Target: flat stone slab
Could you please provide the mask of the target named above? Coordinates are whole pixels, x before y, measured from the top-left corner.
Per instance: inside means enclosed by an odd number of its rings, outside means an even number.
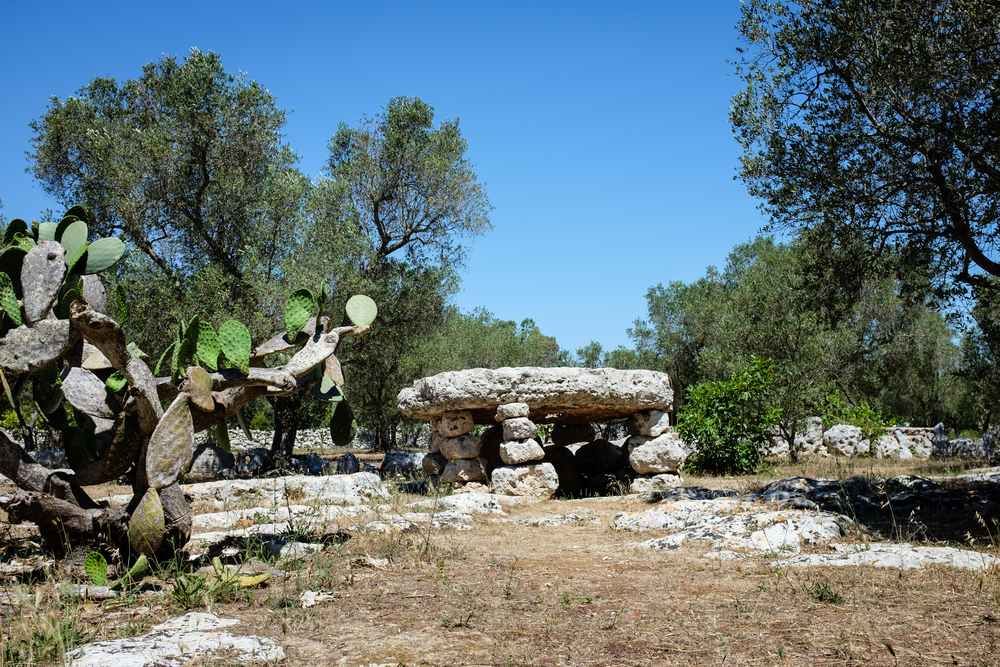
[[[523,403],[529,405],[530,419],[537,423],[607,421],[629,417],[636,413],[649,410],[671,411],[673,403],[673,390],[667,374],[648,370],[593,369],[569,367],[509,367],[496,369],[471,369],[445,372],[419,380],[399,393],[397,400],[400,411],[408,418],[429,421],[447,412],[470,411],[476,423],[492,425],[498,406],[510,403]]]

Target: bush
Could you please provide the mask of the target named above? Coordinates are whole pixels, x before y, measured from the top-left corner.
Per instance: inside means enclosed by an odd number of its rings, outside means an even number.
[[[678,414],[677,428],[682,438],[697,448],[685,466],[696,471],[723,474],[751,473],[758,469],[769,442],[771,431],[780,418],[780,410],[769,404],[769,393],[774,381],[774,362],[768,359],[752,357],[750,363],[724,380],[706,381],[689,388],[685,405]]]
[[[862,430],[863,438],[874,444],[886,429],[897,424],[897,420],[884,414],[865,401],[850,405],[841,394],[829,394],[824,401],[821,418],[825,429],[838,424],[846,424],[858,427]]]

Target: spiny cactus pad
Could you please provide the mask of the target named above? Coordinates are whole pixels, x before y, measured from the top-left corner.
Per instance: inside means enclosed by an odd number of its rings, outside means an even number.
[[[212,395],[212,379],[206,370],[198,366],[193,366],[188,368],[187,375],[191,402],[203,411],[210,412],[214,410],[214,401]]]
[[[248,372],[251,350],[251,336],[247,327],[237,320],[229,319],[220,326],[218,333],[218,338],[221,350],[227,361],[244,373]]]
[[[290,295],[287,299],[284,311],[284,322],[288,339],[293,341],[309,319],[317,313],[318,307],[312,292],[307,289],[300,289]]]
[[[15,325],[19,325],[23,324],[20,305],[17,299],[13,284],[8,274],[0,272],[0,307]]]
[[[377,316],[377,306],[373,299],[365,295],[354,295],[348,301],[345,308],[348,316],[353,324],[357,326],[368,326],[372,324]]]
[[[58,227],[57,223],[51,222],[43,222],[38,225],[36,239],[38,242],[47,241],[55,241],[55,235]]]
[[[218,337],[214,328],[209,322],[203,321],[199,321],[198,326],[196,348],[196,355],[199,363],[209,370],[214,371],[218,370],[218,359],[221,349]]]
[[[62,235],[57,239],[65,249],[67,258],[79,257],[86,248],[88,235],[88,227],[86,223],[80,220],[76,220],[70,224],[62,231]]]
[[[163,488],[175,482],[181,473],[189,467],[194,452],[194,429],[188,394],[180,393],[166,410],[149,440],[146,461],[146,474],[149,485],[154,488]]]
[[[88,274],[98,273],[111,267],[123,256],[125,248],[123,243],[120,239],[113,237],[106,237],[97,240],[88,246],[86,253],[85,266],[83,272]]]
[[[159,550],[166,532],[166,523],[163,508],[156,488],[150,487],[145,493],[129,520],[128,525],[128,534],[129,544],[134,552],[148,556],[153,556]]]

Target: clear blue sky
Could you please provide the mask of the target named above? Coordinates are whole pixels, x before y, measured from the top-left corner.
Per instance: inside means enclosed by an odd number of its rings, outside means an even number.
[[[30,218],[54,204],[25,172],[30,120],[42,114],[49,96],[68,96],[95,76],[136,77],[142,65],[168,53],[183,57],[191,47],[220,52],[229,71],[241,71],[269,88],[289,114],[286,133],[305,173],[318,177],[326,156],[326,143],[340,121],[353,122],[380,109],[392,95],[418,95],[434,106],[440,119],[458,117],[470,146],[470,156],[492,199],[494,230],[473,241],[457,302],[466,309],[482,305],[506,320],[532,317],[570,351],[595,338],[608,348],[627,342],[625,328],[645,312],[644,291],[657,282],[694,279],[710,264],[721,264],[731,246],[752,236],[764,223],[741,183],[734,180],[739,152],[728,127],[729,98],[739,85],[729,61],[735,56],[738,0],[630,3],[532,3],[210,2],[165,2],[158,9],[141,2],[7,3],[0,11],[4,37],[0,42],[0,155],[0,195],[5,216]]]

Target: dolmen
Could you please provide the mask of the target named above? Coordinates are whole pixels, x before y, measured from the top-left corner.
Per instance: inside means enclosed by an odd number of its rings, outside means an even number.
[[[423,460],[424,471],[433,479],[449,484],[490,483],[495,493],[519,496],[549,497],[557,493],[572,495],[616,484],[628,486],[638,492],[680,484],[679,469],[686,456],[685,447],[669,424],[674,394],[667,374],[648,370],[595,369],[571,367],[519,367],[445,372],[418,380],[400,392],[397,405],[404,417],[430,423],[432,431],[430,452]],[[608,424],[626,422],[631,436],[613,442],[600,436],[595,424]]]

